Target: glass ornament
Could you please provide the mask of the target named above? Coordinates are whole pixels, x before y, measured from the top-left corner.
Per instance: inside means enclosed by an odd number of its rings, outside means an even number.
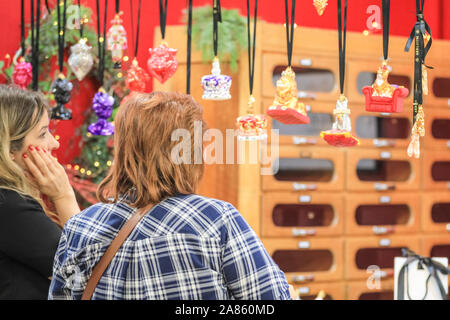
[[[80,39],[79,42],[71,47],[71,53],[68,60],[68,63],[71,69],[79,81],[82,81],[87,74],[89,73],[92,68],[93,64],[93,58],[91,52],[92,47],[88,45],[86,39]]]
[[[115,14],[114,19],[110,21],[112,25],[109,29],[107,33],[107,49],[111,51],[112,56],[112,60],[114,64],[114,69],[121,69],[121,63],[123,55],[123,50],[126,50],[128,47],[127,38],[127,34],[125,29],[122,24],[123,22],[121,18],[120,19],[120,14]]]
[[[114,134],[114,125],[106,120],[112,115],[113,110],[114,98],[108,94],[106,92],[103,88],[100,88],[93,98],[93,109],[96,114],[98,118],[97,122],[89,125],[88,128],[88,132],[94,135],[99,135],[108,136]]]
[[[230,76],[225,75],[221,75],[220,63],[217,57],[213,59],[211,74],[202,77],[201,82],[204,92],[202,98],[206,100],[227,100],[231,99],[230,89],[232,81]]]
[[[51,91],[57,104],[52,110],[51,118],[61,120],[68,120],[72,119],[72,110],[65,108],[65,104],[66,104],[70,101],[71,93],[73,88],[73,84],[67,80],[63,74],[59,74],[57,79],[52,83],[51,87]]]
[[[167,42],[163,41],[159,47],[149,49],[150,57],[147,62],[148,70],[151,76],[155,78],[160,82],[163,83],[169,79],[176,72],[178,65],[177,58],[176,60],[177,49],[169,48]]]
[[[324,11],[328,4],[328,0],[314,0],[313,3],[313,4],[315,7],[319,16],[322,16],[324,12]]]
[[[128,71],[127,77],[126,80],[126,84],[130,91],[140,92],[144,92],[145,91],[147,82],[150,80],[150,76],[148,74],[144,69],[140,67],[136,58],[133,59],[132,65]]]
[[[17,85],[21,88],[25,90],[32,81],[32,67],[31,63],[24,61],[26,60],[22,57],[21,57],[18,63],[16,63],[13,70],[12,77],[13,83]]]
[[[247,115],[242,116],[237,118],[238,136],[238,140],[245,141],[263,140],[267,138],[267,120],[264,115],[257,115],[253,114],[255,100],[253,96],[250,96],[248,104],[248,110]]]

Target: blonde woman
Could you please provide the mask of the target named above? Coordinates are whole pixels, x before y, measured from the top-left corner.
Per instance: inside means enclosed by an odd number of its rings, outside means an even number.
[[[195,122],[202,124],[202,108],[191,96],[175,93],[155,92],[151,94],[137,94],[127,99],[120,108],[115,119],[114,162],[108,175],[100,185],[97,193],[101,202],[72,217],[65,225],[56,255],[49,299],[80,299],[93,269],[125,223],[138,209],[153,205],[122,245],[100,279],[93,294],[92,299],[277,299],[291,299],[286,277],[269,255],[258,237],[234,206],[224,201],[205,197],[195,194],[195,190],[203,174],[203,164],[194,163],[194,154],[201,154],[202,141],[194,141],[196,136],[203,136],[194,133]],[[191,139],[186,139],[191,150],[184,155],[187,161],[176,164],[171,155],[178,142],[171,139],[175,129],[181,129],[190,134]]]
[[[52,263],[59,240],[63,224],[74,214],[80,211],[64,168],[49,153],[58,148],[59,144],[49,132],[49,120],[48,107],[43,96],[38,93],[23,90],[12,86],[0,85],[0,299],[46,299],[52,272]],[[42,199],[43,195],[47,197],[53,207],[53,211],[49,210]]]

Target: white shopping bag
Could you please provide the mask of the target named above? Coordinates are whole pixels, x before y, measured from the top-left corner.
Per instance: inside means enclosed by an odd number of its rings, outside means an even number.
[[[443,298],[439,286],[435,277],[431,276],[429,280],[430,272],[426,265],[422,264],[422,269],[419,268],[419,260],[417,259],[409,263],[405,270],[404,277],[404,291],[403,300],[443,300]],[[394,257],[394,300],[398,300],[399,276],[400,271],[407,261],[407,257]],[[446,295],[448,295],[448,275],[437,271],[436,272],[445,290]],[[432,258],[432,261],[439,263],[448,268],[448,258],[444,257]]]

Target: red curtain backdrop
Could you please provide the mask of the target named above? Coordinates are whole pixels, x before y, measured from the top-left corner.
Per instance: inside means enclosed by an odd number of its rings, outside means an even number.
[[[80,138],[74,138],[75,131],[83,122],[82,115],[83,111],[90,107],[90,102],[95,92],[95,86],[87,80],[80,83],[80,88],[84,92],[74,92],[74,97],[69,105],[74,111],[74,115],[77,119],[73,121],[62,121],[56,124],[56,132],[60,137],[61,147],[57,154],[58,158],[65,163],[69,163],[81,152],[78,145]],[[20,44],[20,0],[0,1],[0,29],[4,32],[0,47],[0,60],[7,54],[14,55]],[[319,17],[316,12],[311,0],[297,0],[296,23],[301,26],[329,29],[337,29],[337,0],[328,0],[329,4],[323,16]],[[154,28],[159,25],[159,9],[157,0],[142,0],[142,11],[138,60],[143,62],[148,59],[148,48],[152,47],[153,43]],[[427,0],[425,10],[425,16],[432,30],[434,39],[450,39],[450,0]],[[393,0],[391,6],[391,34],[399,36],[408,36],[415,22],[415,0]],[[361,32],[366,29],[367,20],[370,15],[367,11],[369,6],[374,5],[381,7],[381,0],[360,0],[356,1],[350,1],[348,15],[348,31]],[[268,22],[277,23],[284,23],[284,0],[259,0],[258,17]],[[187,5],[187,0],[168,0],[167,25],[182,24],[183,10]],[[228,9],[235,8],[239,9],[242,15],[246,15],[246,0],[221,0],[222,6]],[[130,0],[121,0],[121,10],[125,11],[124,18],[124,26],[131,35]],[[93,11],[95,16],[96,0],[82,0],[82,5],[88,5]],[[194,0],[194,7],[212,4],[212,0]],[[109,0],[109,21],[113,18],[115,1]],[[26,6],[26,21],[29,22],[29,1],[25,0]],[[138,0],[132,0],[134,9],[137,10]],[[49,0],[50,4],[54,4],[56,0]],[[104,1],[100,0],[102,8]],[[91,21],[92,25],[97,21]]]

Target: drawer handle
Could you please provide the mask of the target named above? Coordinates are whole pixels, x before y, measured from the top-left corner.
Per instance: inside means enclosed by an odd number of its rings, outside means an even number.
[[[449,233],[450,232],[450,223],[446,225],[446,229]]]
[[[381,196],[379,200],[379,202],[384,204],[385,203],[390,203],[391,201],[391,197],[389,196]]]
[[[382,247],[389,247],[391,245],[391,241],[388,239],[380,239],[379,242],[379,246]]]
[[[394,276],[394,271],[392,269],[389,269],[385,270],[380,270],[374,273],[374,278],[382,279],[385,278],[390,278]]]
[[[391,159],[392,157],[391,153],[389,152],[381,152],[380,154],[380,158],[385,159]]]
[[[314,275],[299,275],[297,276],[293,276],[292,278],[292,282],[297,283],[301,283],[310,282],[314,281]]]
[[[299,63],[300,63],[301,66],[312,66],[312,59],[308,58],[303,58],[305,59],[300,59]]]
[[[448,140],[447,143],[447,148],[450,148],[450,140]]]
[[[303,195],[299,196],[299,202],[302,203],[310,203],[312,201],[312,197],[309,195]]]
[[[308,230],[304,229],[300,229],[294,228],[292,231],[293,236],[297,237],[301,237],[312,236],[316,234],[315,230],[313,229]]]
[[[396,189],[395,185],[391,185],[380,183],[375,183],[374,185],[374,189],[377,191],[381,191],[394,190]]]
[[[314,184],[310,185],[297,183],[293,183],[293,189],[297,191],[313,190],[317,190],[317,185]]]
[[[311,246],[309,241],[302,241],[298,242],[298,248],[301,249],[309,249],[310,247]]]
[[[394,140],[388,140],[384,139],[382,140],[378,139],[374,139],[373,142],[374,146],[379,148],[386,147],[395,147],[396,143]]]
[[[395,228],[393,226],[387,227],[374,226],[373,229],[373,233],[376,235],[382,235],[386,234],[393,233],[395,232]]]
[[[297,137],[295,136],[291,139],[293,139],[293,143],[296,145],[305,145],[309,144],[312,145],[316,145],[317,143],[317,139],[301,137]]]
[[[297,291],[299,295],[305,295],[310,293],[310,288],[308,287],[299,287]]]
[[[303,99],[310,99],[314,100],[318,97],[315,94],[309,93],[305,91],[299,91],[297,95],[298,98]]]

